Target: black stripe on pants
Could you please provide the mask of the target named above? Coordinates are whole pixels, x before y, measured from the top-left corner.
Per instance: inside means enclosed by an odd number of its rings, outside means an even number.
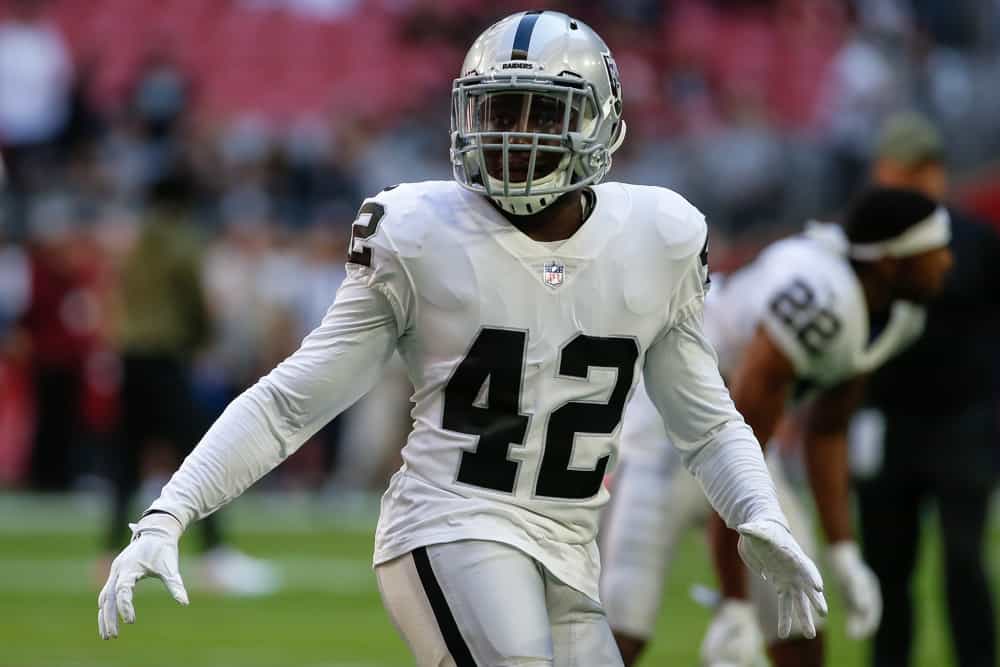
[[[420,547],[412,551],[412,556],[423,587],[431,606],[447,647],[458,667],[476,667],[476,663],[467,645],[460,632],[456,622],[432,569],[425,547]]]

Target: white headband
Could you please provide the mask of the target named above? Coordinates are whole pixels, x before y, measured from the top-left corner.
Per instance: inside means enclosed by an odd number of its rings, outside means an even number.
[[[887,257],[908,257],[946,246],[951,239],[950,217],[946,209],[939,206],[932,214],[920,222],[910,227],[898,236],[883,241],[859,244],[849,244],[847,254],[853,259],[863,261],[872,261]]]

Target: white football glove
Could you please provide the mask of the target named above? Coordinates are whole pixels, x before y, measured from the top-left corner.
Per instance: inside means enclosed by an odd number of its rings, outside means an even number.
[[[179,604],[186,605],[190,602],[179,572],[178,561],[178,543],[182,530],[181,524],[173,516],[163,513],[153,513],[142,518],[138,523],[129,525],[133,532],[132,541],[112,563],[108,580],[98,598],[99,609],[98,616],[99,634],[103,640],[118,637],[118,615],[127,623],[134,623],[133,591],[138,580],[148,576],[160,578],[170,593]]]
[[[866,639],[872,636],[879,626],[882,613],[882,598],[878,579],[862,558],[857,544],[852,541],[843,541],[831,545],[828,550],[828,561],[847,609],[846,631],[851,639]]]
[[[770,519],[741,524],[736,529],[740,533],[739,553],[751,570],[773,585],[778,595],[778,637],[788,638],[795,620],[806,638],[814,638],[816,633],[813,617],[813,609],[824,617],[827,613],[827,604],[824,596],[822,579],[815,565],[805,554],[785,526]]]
[[[749,601],[729,598],[722,601],[717,610],[702,642],[700,654],[702,667],[752,667],[758,664],[763,651],[764,639],[758,624],[753,606]]]

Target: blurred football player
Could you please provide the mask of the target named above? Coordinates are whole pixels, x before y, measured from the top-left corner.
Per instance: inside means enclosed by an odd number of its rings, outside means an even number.
[[[676,193],[663,189],[601,182],[625,133],[618,71],[606,44],[585,24],[560,13],[536,11],[512,15],[487,29],[473,45],[453,86],[451,144],[455,181],[400,185],[365,201],[354,226],[347,278],[323,321],[294,354],[230,405],[136,525],[134,542],[119,556],[99,600],[99,630],[105,639],[118,635],[118,617],[133,622],[132,587],[143,576],[159,576],[180,602],[188,601],[177,570],[177,541],[187,525],[230,501],[292,453],[315,431],[371,388],[394,350],[399,349],[414,385],[413,429],[402,452],[404,462],[384,495],[375,540],[374,567],[384,605],[421,665],[620,665],[622,661],[598,598],[597,520],[608,493],[601,482],[615,455],[622,412],[641,372],[677,448],[718,512],[744,535],[756,567],[778,590],[788,619],[826,612],[820,575],[791,536],[754,434],[733,406],[700,323],[707,276],[707,229],[702,215]]]
[[[876,188],[859,195],[842,225],[811,223],[803,234],[771,244],[755,261],[730,276],[716,279],[705,307],[704,332],[717,351],[722,372],[730,380],[734,402],[763,444],[769,442],[789,404],[800,403],[804,414],[802,439],[806,468],[827,542],[829,564],[847,606],[847,633],[854,638],[871,636],[880,621],[881,599],[877,579],[863,561],[852,533],[849,508],[846,428],[862,394],[865,376],[915,340],[922,331],[925,314],[922,304],[938,292],[951,265],[949,216],[935,201],[912,190]],[[606,563],[602,587],[605,605],[627,665],[635,661],[650,637],[659,607],[666,566],[684,529],[711,514],[696,488],[680,469],[652,405],[640,389],[625,415],[622,463],[614,481],[615,498],[606,521],[605,549]],[[813,638],[809,620],[792,617],[791,631],[775,622],[789,620],[765,583],[751,576],[749,588],[728,532],[716,531],[714,549],[724,595],[701,648],[704,665],[754,665],[765,643],[775,666],[807,667],[822,664],[822,637]],[[812,553],[811,525],[777,464],[770,470],[795,539]],[[739,546],[749,564],[755,557],[752,545]]]
[[[987,224],[946,203],[952,220],[952,249],[956,265],[938,298],[929,305],[926,331],[917,343],[872,376],[866,402],[871,409],[859,414],[852,429],[855,471],[858,477],[858,508],[864,553],[880,581],[886,612],[872,643],[870,667],[908,667],[914,663],[915,607],[928,603],[915,597],[913,584],[922,533],[926,538],[928,522],[923,520],[929,503],[934,502],[940,532],[944,593],[956,667],[997,667],[996,621],[986,543],[990,535],[990,512],[997,481],[1000,377],[1000,238]],[[941,202],[948,202],[949,178],[944,140],[929,119],[911,112],[890,117],[884,126],[871,171],[873,183],[914,188]]]

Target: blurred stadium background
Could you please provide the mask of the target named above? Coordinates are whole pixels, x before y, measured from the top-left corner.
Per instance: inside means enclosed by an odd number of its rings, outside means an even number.
[[[378,494],[392,469],[406,424],[406,392],[393,377],[222,515],[225,532],[239,549],[274,564],[284,585],[265,597],[230,596],[198,568],[197,535],[184,541],[192,607],[182,611],[149,582],[140,587],[138,622],[113,643],[98,642],[95,624],[96,594],[108,552],[107,516],[122,437],[122,356],[129,329],[122,292],[137,289],[161,296],[179,284],[137,284],[127,278],[154,203],[167,197],[180,202],[207,322],[182,324],[201,332],[188,369],[199,431],[244,387],[290,352],[327,309],[342,275],[346,240],[360,199],[396,182],[450,178],[447,136],[450,82],[471,39],[494,19],[529,5],[465,0],[0,0],[0,146],[7,173],[0,208],[0,667],[127,665],[381,667],[411,664],[381,607],[369,565]],[[1000,14],[998,0],[592,0],[547,3],[588,21],[610,43],[621,71],[630,136],[615,160],[612,179],[674,187],[707,213],[713,228],[713,268],[726,271],[742,264],[766,241],[799,226],[805,218],[834,214],[864,179],[877,131],[892,112],[916,108],[935,118],[944,136],[960,205],[1000,225]],[[712,583],[701,539],[692,534],[669,584],[660,633],[645,665],[694,665],[708,614],[687,595],[692,582]],[[920,557],[919,666],[952,665],[946,638],[936,540],[927,540]],[[168,443],[151,443],[140,461],[144,481],[133,511],[153,496],[178,460]],[[829,665],[861,666],[864,648],[844,639],[835,600]],[[1000,567],[1000,528],[992,522],[989,543],[994,580]]]

